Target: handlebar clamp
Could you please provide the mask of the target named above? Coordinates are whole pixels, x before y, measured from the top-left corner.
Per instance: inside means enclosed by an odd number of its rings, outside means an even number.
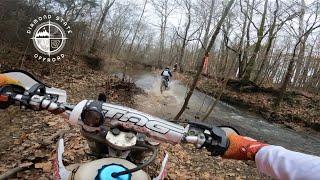
[[[210,152],[212,156],[217,156],[222,155],[225,153],[229,146],[229,140],[225,132],[220,128],[216,126],[210,126],[206,124],[197,122],[190,122],[189,120],[188,124],[192,127],[201,129],[204,132],[202,132],[205,136],[205,141],[202,146],[202,147],[206,147],[206,149]]]
[[[206,137],[206,141],[204,145],[208,151],[210,151],[212,156],[217,156],[222,155],[225,153],[229,146],[229,140],[226,135],[226,134],[221,128],[214,126],[210,129],[211,139],[209,138],[207,139]]]

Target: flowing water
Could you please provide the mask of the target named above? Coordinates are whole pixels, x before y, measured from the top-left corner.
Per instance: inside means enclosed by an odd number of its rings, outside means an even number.
[[[320,156],[320,135],[312,135],[302,132],[297,132],[291,129],[289,129],[277,124],[273,124],[266,121],[260,116],[247,112],[245,110],[237,108],[222,102],[219,102],[214,109],[210,116],[206,121],[207,123],[214,124],[230,125],[238,129],[240,133],[263,141],[271,144],[280,145],[289,149],[316,155]],[[137,100],[141,110],[166,119],[172,119],[180,109],[183,103],[188,88],[180,82],[176,80],[171,81],[169,84],[170,89],[160,94],[160,79],[159,75],[152,74],[147,72],[139,75],[134,76],[136,85],[144,90],[147,94],[145,97],[139,96]],[[216,100],[196,90],[190,99],[188,107],[183,116],[184,119],[195,120],[195,116],[199,116],[202,117],[208,109],[208,107]]]

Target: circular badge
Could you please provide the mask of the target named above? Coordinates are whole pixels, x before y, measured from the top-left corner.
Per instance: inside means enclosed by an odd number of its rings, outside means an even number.
[[[49,21],[45,22],[41,24],[36,27],[33,33],[33,37],[32,38],[34,46],[39,52],[50,57],[52,55],[54,55],[58,53],[64,48],[66,41],[66,35],[64,29],[58,24],[49,20]]]

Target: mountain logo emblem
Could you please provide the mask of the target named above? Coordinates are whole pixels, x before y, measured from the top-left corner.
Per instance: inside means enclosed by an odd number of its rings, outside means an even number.
[[[42,54],[49,56],[49,57],[58,53],[64,48],[67,39],[64,29],[58,24],[49,20],[46,22],[42,23],[36,27],[33,33],[32,40],[35,48]]]

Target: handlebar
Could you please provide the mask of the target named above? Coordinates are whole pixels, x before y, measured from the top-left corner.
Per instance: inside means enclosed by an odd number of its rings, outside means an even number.
[[[102,125],[113,127],[120,127],[126,130],[134,131],[140,133],[145,134],[149,137],[159,141],[173,144],[184,143],[189,143],[193,144],[198,148],[206,147],[213,155],[220,155],[225,152],[229,144],[229,142],[224,131],[215,126],[207,126],[209,125],[193,122],[189,122],[186,127],[153,116],[131,108],[99,101],[89,100],[84,100],[75,105],[65,103],[61,103],[51,99],[47,96],[35,95],[30,95],[26,93],[24,94],[10,94],[10,98],[24,107],[39,111],[40,110],[47,110],[56,114],[60,114],[72,124],[76,125],[76,124],[80,125],[85,129],[89,131],[99,130]],[[99,118],[99,124],[92,127],[92,124],[88,123],[84,113],[84,112],[95,112]]]

